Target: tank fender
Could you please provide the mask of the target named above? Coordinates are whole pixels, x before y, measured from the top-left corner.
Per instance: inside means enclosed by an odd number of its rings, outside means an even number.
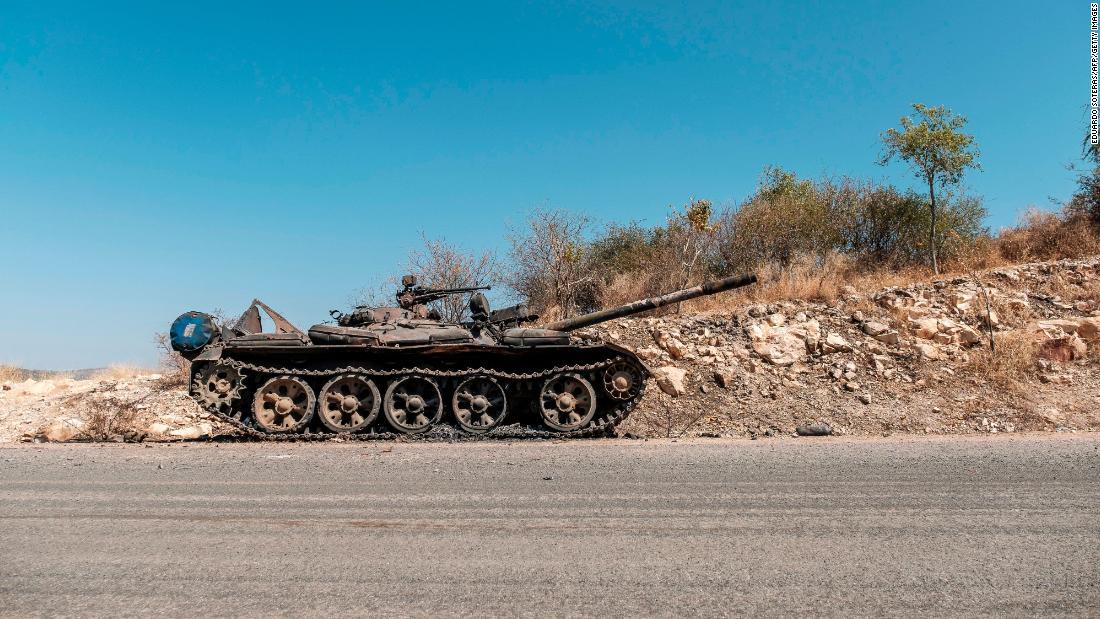
[[[648,377],[652,377],[653,373],[646,363],[633,351],[621,345],[609,342],[605,342],[603,345],[611,349],[621,353],[635,361],[644,371]]]
[[[211,361],[221,359],[224,348],[223,346],[212,346],[205,349],[198,355],[192,359],[193,362],[202,361]]]

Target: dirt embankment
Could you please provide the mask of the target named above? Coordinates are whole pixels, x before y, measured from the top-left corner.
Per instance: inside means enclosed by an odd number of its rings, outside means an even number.
[[[1100,426],[1100,258],[1003,267],[967,277],[866,292],[849,289],[829,302],[793,302],[748,306],[702,316],[676,316],[620,320],[590,331],[635,349],[657,373],[656,387],[621,430],[644,435],[690,435],[755,436],[793,433],[800,425],[828,424],[834,433],[864,435],[891,433],[985,433],[1031,431],[1094,431]]]
[[[640,436],[768,436],[793,434],[801,425],[846,435],[986,433],[1032,431],[1078,432],[1100,430],[1100,257],[1096,258],[1004,267],[966,277],[871,291],[846,289],[836,299],[733,307],[708,314],[622,319],[586,330],[583,336],[604,338],[634,349],[654,371],[656,377],[637,411],[619,430],[624,434]],[[154,373],[125,376],[9,380],[0,386],[0,441],[37,440],[184,440],[231,434],[235,431],[200,410],[179,386]]]

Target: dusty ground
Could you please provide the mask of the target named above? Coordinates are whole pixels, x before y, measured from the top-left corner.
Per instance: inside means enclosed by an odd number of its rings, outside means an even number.
[[[209,616],[336,615],[443,616],[1006,615],[1094,615],[1100,600],[1100,441],[1090,436],[1002,436],[965,438],[727,440],[723,439],[435,444],[11,445],[0,450],[0,616]]]
[[[800,426],[825,424],[832,433],[844,435],[1013,433],[1023,431],[1074,433],[1100,430],[1100,257],[1000,268],[968,277],[869,291],[850,289],[828,300],[733,305],[700,315],[621,319],[586,331],[583,336],[605,338],[636,350],[657,375],[637,411],[619,429],[625,436],[669,436],[767,437],[791,435]],[[17,382],[0,380],[0,442],[43,440],[186,440],[233,434],[234,430],[198,410],[179,386],[166,388],[162,376],[143,374],[77,379],[40,377]]]

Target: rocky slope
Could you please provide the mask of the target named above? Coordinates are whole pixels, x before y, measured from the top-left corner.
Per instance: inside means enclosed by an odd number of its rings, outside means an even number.
[[[788,301],[766,305],[734,306],[708,314],[621,319],[584,331],[582,336],[608,339],[636,350],[653,370],[656,378],[635,414],[619,429],[623,434],[639,436],[769,436],[802,433],[869,435],[896,433],[986,433],[1032,431],[1096,431],[1100,423],[1100,258],[1005,267],[967,277],[866,292],[848,288],[831,301]],[[105,439],[188,440],[234,433],[195,406],[180,387],[169,387],[158,374],[118,380],[32,379],[0,386],[0,441]]]
[[[734,308],[709,315],[624,319],[590,332],[634,348],[655,371],[658,386],[622,430],[645,435],[717,435],[754,436],[792,433],[801,426],[827,426],[833,433],[866,435],[885,433],[946,433],[1096,430],[1100,422],[1100,258],[1005,267],[972,276],[863,293],[850,288],[830,302],[790,302]]]

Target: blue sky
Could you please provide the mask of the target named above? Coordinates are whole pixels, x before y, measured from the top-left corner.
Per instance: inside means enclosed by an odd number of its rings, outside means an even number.
[[[968,189],[985,197],[992,227],[1010,224],[1023,209],[1070,196],[1088,104],[1088,3],[687,2],[683,3],[253,3],[7,3],[0,12],[0,360],[41,368],[95,367],[114,362],[154,364],[153,334],[187,309],[240,311],[257,295],[305,328],[393,269],[425,232],[472,250],[504,247],[507,229],[540,204],[587,212],[599,221],[662,222],[670,206],[694,196],[732,205],[752,192],[763,166],[776,163],[802,175],[853,174],[916,187],[904,166],[877,167],[878,136],[916,101],[947,106],[969,117],[986,169],[967,178]]]

